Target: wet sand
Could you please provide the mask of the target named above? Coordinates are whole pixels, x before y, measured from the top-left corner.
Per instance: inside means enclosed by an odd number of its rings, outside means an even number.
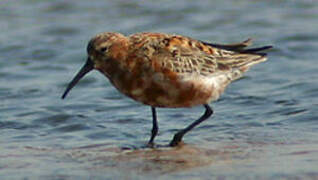
[[[36,147],[26,146],[1,154],[2,163],[0,163],[1,169],[21,170],[24,172],[37,168],[41,171],[48,170],[52,164],[53,169],[57,173],[45,176],[47,178],[74,178],[74,172],[88,173],[90,177],[95,177],[102,174],[103,175],[112,173],[110,177],[124,178],[137,177],[146,179],[153,176],[160,177],[165,177],[165,175],[176,175],[195,171],[200,172],[200,168],[205,171],[209,169],[220,177],[223,171],[227,171],[231,172],[234,168],[237,170],[244,167],[243,173],[250,166],[256,168],[260,161],[264,161],[264,166],[266,166],[268,156],[271,156],[271,147],[284,149],[280,155],[285,156],[290,160],[286,163],[291,163],[290,158],[301,156],[312,156],[316,153],[318,158],[317,145],[305,150],[302,144],[292,144],[276,143],[272,144],[252,142],[247,142],[240,145],[237,143],[229,144],[222,146],[215,144],[215,147],[204,147],[187,144],[182,144],[174,148],[168,147],[146,148],[133,149],[117,147],[112,147],[108,144],[95,144],[67,149],[63,148],[58,148]],[[301,173],[291,177],[303,177],[318,178],[318,173]],[[290,147],[297,148],[298,146],[299,151],[285,151]],[[64,173],[59,172],[56,166],[64,169]],[[68,176],[66,172],[71,172],[72,176]],[[266,179],[265,173],[263,176],[257,175]],[[250,176],[245,173],[244,177]],[[293,164],[288,164],[293,168]],[[281,178],[286,176],[277,176]],[[47,163],[51,161],[51,165]]]

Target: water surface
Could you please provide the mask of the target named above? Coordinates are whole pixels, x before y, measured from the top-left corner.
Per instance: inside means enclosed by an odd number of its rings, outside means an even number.
[[[318,42],[318,2],[309,0],[291,1],[220,1],[179,1],[173,2],[161,0],[152,3],[147,1],[92,1],[74,0],[66,1],[56,0],[48,1],[26,0],[15,1],[3,0],[0,7],[0,137],[0,179],[148,179],[155,176],[160,179],[209,179],[213,178],[240,179],[318,178],[318,80],[317,72]],[[107,79],[97,72],[91,73],[76,86],[63,102],[60,97],[68,83],[83,64],[86,58],[86,44],[93,35],[104,31],[115,31],[127,34],[143,31],[174,33],[180,34],[211,42],[230,43],[244,40],[249,37],[253,38],[256,46],[272,44],[276,47],[269,54],[269,60],[252,68],[245,77],[230,85],[220,100],[211,104],[215,112],[214,116],[184,137],[185,145],[176,149],[162,148],[152,150],[142,148],[149,138],[152,123],[150,108],[135,102],[118,93],[110,84]],[[155,142],[161,145],[167,144],[177,130],[186,126],[203,113],[202,106],[189,109],[158,109],[160,133]]]

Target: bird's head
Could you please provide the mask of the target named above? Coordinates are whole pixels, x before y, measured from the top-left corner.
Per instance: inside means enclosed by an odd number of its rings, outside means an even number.
[[[78,82],[82,78],[89,72],[94,69],[96,69],[102,72],[108,77],[109,73],[110,65],[116,61],[121,59],[124,56],[122,52],[125,46],[124,46],[126,39],[122,34],[110,32],[104,32],[97,35],[90,40],[87,47],[87,52],[88,56],[85,64],[84,65],[69,84],[62,96],[62,100],[66,97],[68,93]]]

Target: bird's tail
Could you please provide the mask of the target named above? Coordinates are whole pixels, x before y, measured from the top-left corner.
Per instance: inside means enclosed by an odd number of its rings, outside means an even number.
[[[272,48],[272,46],[265,46],[257,48],[244,49],[247,47],[251,45],[252,45],[252,39],[250,38],[244,41],[239,43],[227,44],[219,44],[209,43],[203,42],[203,44],[211,46],[217,48],[225,50],[232,51],[239,53],[245,53],[261,55],[266,56],[266,53],[261,52],[259,51],[263,51]]]
[[[220,63],[231,67],[234,68],[238,68],[242,71],[244,72],[247,70],[253,65],[267,60],[267,54],[261,51],[263,51],[272,48],[272,46],[266,46],[255,48],[246,49],[246,47],[250,46],[252,43],[252,39],[248,39],[242,42],[233,44],[218,44],[202,42],[206,45],[212,46],[212,47],[220,49],[221,51],[224,50],[223,53],[222,59],[219,60]],[[230,52],[229,54],[226,52]]]
[[[231,44],[218,44],[202,42],[206,45],[212,46],[212,47],[220,49],[222,56],[218,61],[221,65],[230,66],[233,72],[233,80],[240,78],[244,72],[245,72],[252,66],[259,63],[267,60],[267,54],[261,51],[263,51],[272,48],[272,46],[266,46],[254,48],[250,48],[248,49],[246,48],[252,44],[252,39],[248,39],[244,41],[239,43]]]

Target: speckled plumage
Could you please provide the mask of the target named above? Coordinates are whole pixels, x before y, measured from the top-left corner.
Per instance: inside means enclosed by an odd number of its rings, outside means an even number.
[[[232,81],[238,78],[253,64],[266,60],[265,55],[254,53],[244,53],[243,48],[249,44],[250,40],[244,42],[236,45],[232,45],[234,51],[218,48],[203,42],[179,35],[172,35],[160,33],[139,33],[126,37],[117,33],[101,33],[92,39],[89,44],[88,51],[89,57],[95,64],[95,68],[107,76],[115,87],[124,94],[138,101],[151,106],[158,107],[189,107],[207,103],[218,98],[228,84]],[[107,48],[107,52],[100,52],[101,47]],[[102,61],[103,57],[108,60]]]
[[[128,36],[112,32],[107,32],[98,34],[90,40],[87,49],[88,55],[88,59],[86,64],[70,84],[63,96],[63,99],[68,92],[78,81],[82,77],[92,69],[96,69],[103,73],[120,92],[137,101],[152,107],[154,112],[154,107],[166,107],[171,108],[204,105],[209,110],[208,103],[218,99],[229,83],[239,78],[253,65],[266,60],[266,54],[258,52],[264,50],[271,48],[271,46],[251,49],[246,49],[251,43],[250,39],[240,43],[225,45],[209,43],[178,35],[173,35],[161,33],[139,33]]]

